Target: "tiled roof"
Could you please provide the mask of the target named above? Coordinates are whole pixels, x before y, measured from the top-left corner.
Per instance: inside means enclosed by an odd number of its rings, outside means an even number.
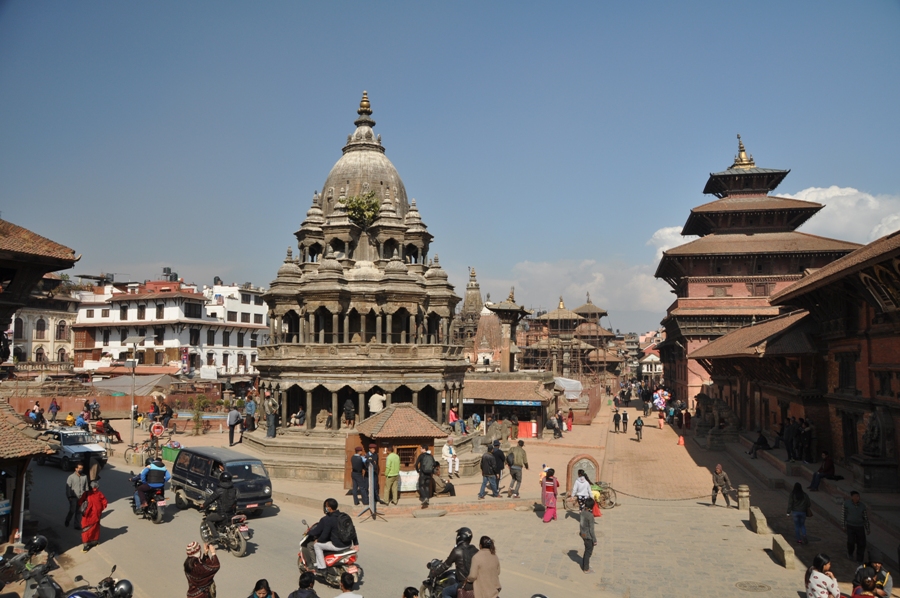
[[[146,375],[165,374],[174,375],[181,372],[181,367],[176,366],[137,365],[134,371],[135,375]],[[131,375],[132,369],[124,366],[112,366],[108,367],[101,367],[96,369],[94,373],[104,375]]]
[[[897,231],[860,248],[837,260],[817,270],[771,297],[771,303],[782,304],[787,303],[797,297],[836,281],[850,274],[900,254],[900,231]]]
[[[6,221],[0,219],[0,251],[4,251],[74,262],[76,259],[74,250],[43,237],[29,230]]]
[[[616,337],[615,333],[611,332],[592,322],[582,322],[575,327],[575,335],[579,337],[594,337],[601,336]]]
[[[764,315],[775,316],[780,313],[780,308],[773,306],[739,306],[733,307],[723,306],[721,307],[695,307],[697,308],[683,307],[675,308],[669,312],[669,316],[725,316]]]
[[[688,357],[694,359],[731,358],[736,357],[762,357],[766,352],[767,346],[774,338],[784,334],[809,314],[804,310],[799,310],[763,322],[741,328],[716,339],[704,346],[691,353]],[[806,344],[794,342],[792,348],[806,353],[805,349],[814,350],[808,340]],[[786,353],[787,346],[783,346],[779,353]]]
[[[357,432],[371,438],[406,438],[411,437],[434,438],[447,436],[447,432],[442,429],[427,415],[411,403],[394,403],[376,414],[360,422],[356,427]]]
[[[539,316],[533,319],[544,321],[559,320],[563,321],[568,320],[583,320],[584,318],[580,315],[563,307],[562,308],[558,308],[543,315]]]
[[[824,205],[814,202],[758,194],[760,195],[730,195],[724,198],[701,205],[692,209],[691,213],[707,213],[781,210],[808,210],[819,211]]]
[[[549,393],[545,392],[543,383],[533,380],[476,380],[467,378],[464,387],[464,394],[466,399],[498,400],[537,401],[549,401],[551,397]]]
[[[782,232],[747,234],[711,234],[664,252],[663,262],[668,257],[703,255],[728,255],[829,252],[849,252],[861,247],[856,243],[842,241],[794,231]]]
[[[16,413],[12,406],[5,400],[0,400],[0,460],[15,459],[43,454],[52,452],[47,443],[35,439],[37,432],[27,423],[22,415]]]

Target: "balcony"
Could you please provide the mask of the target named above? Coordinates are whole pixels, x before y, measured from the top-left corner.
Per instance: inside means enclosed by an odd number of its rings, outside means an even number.
[[[73,362],[69,361],[20,361],[15,364],[16,371],[21,372],[39,372],[51,374],[56,373],[72,373],[74,366]]]
[[[294,344],[286,343],[262,346],[258,348],[260,359],[322,359],[331,360],[354,359],[370,359],[400,361],[426,360],[431,359],[460,359],[464,347],[460,345],[417,344],[378,344],[374,343],[360,344]]]

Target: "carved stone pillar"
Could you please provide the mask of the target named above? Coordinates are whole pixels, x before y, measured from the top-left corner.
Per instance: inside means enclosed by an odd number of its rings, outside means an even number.
[[[385,407],[387,407],[391,405],[392,396],[392,392],[385,392],[386,401],[385,403]]]
[[[409,331],[408,336],[409,334],[409,341],[412,345],[416,343],[416,318],[415,314],[410,314],[409,319],[408,327]]]
[[[339,332],[339,314],[335,312],[332,316],[332,325],[333,329],[332,338],[332,343],[336,344],[340,343]]]
[[[379,312],[376,316],[376,328],[375,341],[378,345],[382,343],[382,317]]]
[[[365,409],[366,405],[365,392],[358,392],[358,401],[359,405],[358,412],[358,418],[361,422],[365,417],[366,410]]]
[[[326,340],[325,339],[326,328],[325,324],[326,322],[324,314],[321,318],[317,317],[316,319],[319,320],[318,325],[318,336],[317,340],[318,344],[325,344]]]
[[[464,410],[463,406],[464,400],[464,387],[459,389],[458,404],[457,402],[458,411],[458,415],[461,420],[465,419],[464,414]]]
[[[312,429],[312,425],[314,418],[312,411],[312,392],[304,390],[306,401],[306,409],[305,407],[306,414],[305,429],[308,431]]]
[[[417,407],[419,406],[418,401],[418,391],[413,391],[412,394],[412,402],[413,406]]]
[[[312,343],[316,342],[315,330],[316,331],[315,312],[309,312],[308,317],[308,332],[307,330],[308,337],[308,341],[306,342]]]
[[[386,316],[386,344],[392,344],[392,331],[393,315],[389,312]]]
[[[349,313],[344,315],[344,328],[343,343],[347,345],[350,341],[350,318]]]
[[[338,411],[338,392],[332,392],[332,430],[336,430],[340,428],[341,418]]]
[[[281,414],[281,426],[285,428],[289,421],[287,399],[286,393],[278,389],[276,398],[279,403]],[[269,391],[275,393],[276,391],[272,390],[270,385],[269,387]]]

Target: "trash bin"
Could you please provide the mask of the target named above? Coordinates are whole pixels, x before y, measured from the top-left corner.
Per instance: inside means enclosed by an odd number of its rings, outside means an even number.
[[[181,448],[174,448],[166,446],[162,446],[162,460],[167,461],[174,462],[180,452]]]

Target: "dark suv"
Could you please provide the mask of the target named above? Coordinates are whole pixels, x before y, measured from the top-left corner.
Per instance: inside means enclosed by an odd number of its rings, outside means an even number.
[[[260,460],[226,448],[201,447],[181,448],[172,468],[171,487],[175,494],[175,503],[178,508],[185,509],[192,505],[200,507],[208,496],[217,488],[219,475],[226,471],[232,475],[234,487],[237,491],[237,504],[238,512],[257,514],[261,513],[263,508],[273,505],[272,486],[265,468]]]

